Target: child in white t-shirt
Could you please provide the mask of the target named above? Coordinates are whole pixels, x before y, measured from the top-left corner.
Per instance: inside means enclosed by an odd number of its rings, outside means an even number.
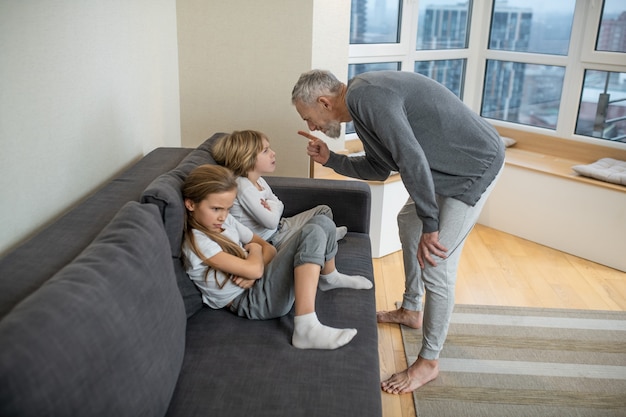
[[[356,329],[337,329],[320,324],[315,311],[315,300],[318,286],[322,291],[337,288],[371,288],[372,284],[367,278],[360,276],[350,276],[339,273],[335,268],[334,258],[337,251],[334,223],[327,216],[316,216],[295,232],[279,253],[273,246],[228,214],[237,194],[237,184],[234,174],[225,167],[213,165],[202,165],[193,170],[184,182],[182,192],[186,209],[185,236],[182,246],[187,273],[202,293],[203,302],[213,309],[228,308],[234,313],[250,319],[269,319],[284,316],[295,306],[294,329],[292,340],[293,346],[302,349],[336,349],[350,342],[357,333]]]
[[[326,205],[319,205],[289,218],[282,217],[284,209],[284,205],[273,192],[262,176],[274,172],[276,165],[275,152],[270,148],[269,141],[263,133],[251,130],[234,132],[220,139],[212,149],[213,156],[217,163],[230,169],[237,175],[238,191],[231,213],[237,220],[274,245],[277,249],[311,218],[317,215],[324,215],[332,219],[333,215],[332,210]],[[342,239],[347,231],[346,226],[336,228],[336,240]]]

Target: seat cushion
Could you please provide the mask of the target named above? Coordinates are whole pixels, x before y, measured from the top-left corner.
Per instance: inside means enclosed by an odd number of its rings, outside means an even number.
[[[584,165],[577,165],[572,167],[573,170],[580,175],[608,182],[622,185],[626,185],[626,161],[617,160],[612,158],[603,158],[593,163]]]

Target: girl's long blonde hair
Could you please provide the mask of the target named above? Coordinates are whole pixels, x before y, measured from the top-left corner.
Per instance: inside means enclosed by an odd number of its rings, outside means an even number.
[[[237,186],[235,177],[229,169],[219,166],[206,164],[199,166],[192,171],[187,177],[182,186],[182,191],[183,199],[192,201],[194,204],[198,204],[208,196],[208,195],[236,190]],[[206,255],[202,254],[198,247],[192,229],[196,229],[207,235],[210,239],[216,242],[224,252],[245,259],[246,253],[237,242],[234,242],[220,233],[210,230],[206,227],[195,220],[190,211],[187,208],[185,217],[184,240],[195,254],[208,266]],[[225,283],[217,283],[222,287]],[[208,267],[206,274],[210,271]],[[206,281],[207,275],[204,276]]]
[[[240,131],[235,131],[228,135],[224,136],[217,141],[212,150],[213,157],[217,163],[228,168],[233,171],[235,175],[242,177],[247,177],[249,171],[253,170],[255,166],[258,154],[263,150],[263,140],[268,138],[261,132],[252,130],[244,130]]]

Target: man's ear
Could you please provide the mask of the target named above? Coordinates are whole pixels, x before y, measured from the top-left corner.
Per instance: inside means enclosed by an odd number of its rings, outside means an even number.
[[[321,104],[324,108],[328,110],[332,109],[332,102],[328,97],[324,96],[320,96],[319,98],[318,96],[317,102]]]
[[[193,201],[189,199],[185,199],[184,201],[185,207],[186,207],[188,211],[194,211],[194,205]]]

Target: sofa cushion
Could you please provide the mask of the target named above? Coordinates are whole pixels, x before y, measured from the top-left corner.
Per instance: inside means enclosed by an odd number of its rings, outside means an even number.
[[[87,248],[74,260],[13,309],[0,323],[0,415],[25,416],[156,416],[165,414],[177,381],[184,354],[186,319],[183,304],[174,280],[168,240],[163,228],[157,207],[129,201]]]
[[[182,262],[182,243],[185,214],[185,209],[182,197],[181,187],[186,177],[195,167],[205,164],[215,164],[210,151],[216,140],[225,134],[216,133],[199,146],[182,160],[177,167],[155,179],[144,191],[141,197],[141,202],[156,204],[159,208],[164,226],[168,237],[179,289],[182,295],[188,318],[203,307],[200,293],[185,272]]]

